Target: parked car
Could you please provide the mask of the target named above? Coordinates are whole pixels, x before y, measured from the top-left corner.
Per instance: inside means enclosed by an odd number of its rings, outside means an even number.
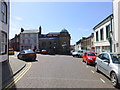
[[[82,56],[85,51],[86,50],[76,50],[72,52],[72,56],[75,57],[75,56],[78,57],[82,57]]]
[[[8,52],[9,55],[14,55],[14,50],[13,49],[9,49]]]
[[[55,51],[51,49],[51,50],[48,51],[48,54],[51,55],[55,55]]]
[[[42,51],[41,49],[41,54],[48,54],[47,50],[43,49]]]
[[[114,87],[120,87],[120,52],[119,54],[113,53],[109,53],[106,52],[99,54],[96,60],[96,64],[95,67],[97,72],[100,71],[110,78]]]
[[[35,53],[40,54],[41,52],[41,51],[37,49],[36,48]]]
[[[83,62],[86,62],[87,66],[89,64],[91,64],[95,65],[95,61],[97,56],[96,57],[95,53],[91,52],[85,52],[83,56],[82,55],[83,59]]]
[[[36,60],[36,53],[32,50],[23,50],[21,51],[20,51],[18,55],[17,54],[18,59],[27,60]]]

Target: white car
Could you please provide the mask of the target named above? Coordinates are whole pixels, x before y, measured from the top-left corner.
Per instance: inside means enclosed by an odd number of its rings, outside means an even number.
[[[75,57],[75,56],[78,57],[82,57],[82,55],[87,51],[85,50],[76,50],[72,52],[72,56]]]
[[[99,54],[96,60],[96,64],[95,67],[97,72],[100,71],[110,78],[114,87],[120,87],[120,53],[109,53],[106,52]]]

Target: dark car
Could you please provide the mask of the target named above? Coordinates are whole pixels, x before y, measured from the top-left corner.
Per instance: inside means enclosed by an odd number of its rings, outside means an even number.
[[[48,51],[48,54],[51,55],[55,55],[55,51],[51,49],[51,50]]]
[[[23,50],[17,55],[18,59],[27,60],[36,60],[36,53],[34,51],[30,50]]]

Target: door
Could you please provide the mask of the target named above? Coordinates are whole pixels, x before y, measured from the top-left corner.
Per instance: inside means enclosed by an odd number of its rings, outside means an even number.
[[[108,54],[106,52],[103,56],[103,59],[101,64],[104,74],[108,75],[109,74],[110,66],[110,58]]]
[[[102,65],[103,59],[102,61],[103,57],[103,54],[100,54],[97,59],[97,65],[99,70],[103,72]]]

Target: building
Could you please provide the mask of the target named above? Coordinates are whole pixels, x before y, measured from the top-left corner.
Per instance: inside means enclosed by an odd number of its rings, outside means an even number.
[[[64,29],[60,32],[55,32],[46,34],[42,34],[41,31],[41,26],[39,30],[40,30],[39,33],[40,31],[39,36],[39,49],[42,50],[44,49],[48,51],[53,51],[57,54],[70,54],[70,40],[71,38],[69,32],[65,29]]]
[[[94,39],[94,35],[93,32],[90,36],[86,37],[81,37],[83,38],[76,42],[76,43],[74,47],[75,47],[75,50],[81,50],[92,51],[90,50],[94,51],[94,44],[93,46]]]
[[[80,40],[76,42],[75,46],[75,50],[81,50],[81,38]]]
[[[120,0],[113,0],[113,8],[114,22],[114,26],[113,24],[114,28],[112,34],[113,34],[113,38],[112,49],[113,52],[117,52],[120,53],[120,12],[119,14],[120,8]]]
[[[20,38],[20,50],[31,49],[38,49],[38,38],[39,30],[25,30],[22,28],[21,27]]]
[[[20,51],[20,34],[16,35],[18,34],[15,34],[15,37],[10,40],[9,41],[9,48],[13,48],[13,50],[18,51]]]
[[[94,43],[95,51],[98,53],[105,51],[110,52],[110,48],[111,50],[110,45],[110,33],[113,29],[113,14],[110,15],[105,19],[98,24],[93,28],[94,32]]]
[[[0,3],[0,62],[1,62],[5,61],[9,59],[8,56],[8,43],[9,33],[9,29],[10,15],[10,5],[9,0],[1,0]]]
[[[94,50],[93,46],[94,47],[93,43],[94,35],[93,32],[90,36],[86,37],[82,37],[81,42],[81,48],[82,50],[91,51],[91,50],[94,51]]]

